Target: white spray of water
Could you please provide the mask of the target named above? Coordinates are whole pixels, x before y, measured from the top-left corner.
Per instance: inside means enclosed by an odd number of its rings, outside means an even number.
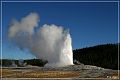
[[[38,22],[40,21],[39,19],[39,15],[36,13],[30,13],[29,15],[21,19],[21,20],[19,23],[17,20],[13,19],[8,30],[8,38],[12,39],[14,43],[15,44],[22,50],[26,48],[34,55],[38,58],[41,59],[46,60],[49,62],[43,67],[50,68],[57,67],[61,67],[69,65],[73,65],[73,55],[72,50],[71,39],[68,28],[67,30],[63,30],[63,27],[54,25],[55,24],[49,25],[45,24],[36,31],[36,34],[34,31],[34,27],[38,27]]]

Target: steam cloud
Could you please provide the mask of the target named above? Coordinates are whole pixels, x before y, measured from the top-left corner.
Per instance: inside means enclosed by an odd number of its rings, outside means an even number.
[[[57,67],[61,67],[69,65],[73,65],[73,56],[71,43],[71,39],[68,28],[67,30],[63,30],[63,27],[54,25],[55,24],[49,25],[46,24],[39,28],[35,33],[34,28],[34,27],[38,27],[38,22],[40,21],[39,16],[37,13],[31,13],[24,18],[23,17],[19,23],[16,19],[12,19],[10,26],[8,30],[8,38],[13,40],[16,45],[21,49],[19,50],[24,50],[26,48],[34,55],[39,59],[48,60],[48,63],[43,67],[50,68]]]

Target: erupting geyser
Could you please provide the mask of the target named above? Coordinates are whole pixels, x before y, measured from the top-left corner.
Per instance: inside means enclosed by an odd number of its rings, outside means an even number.
[[[57,26],[53,24],[51,25],[44,24],[42,28],[41,26],[35,33],[34,31],[34,27],[37,27],[40,20],[39,19],[39,15],[36,13],[30,13],[29,15],[21,19],[21,20],[19,23],[17,20],[13,19],[8,30],[8,38],[12,39],[12,40],[14,43],[16,45],[22,50],[26,48],[30,51],[29,52],[36,56],[37,58],[45,60],[48,60],[48,63],[43,67],[50,68],[57,67],[61,67],[69,65],[73,65],[73,56],[71,43],[71,39],[68,28],[65,32],[61,26]]]

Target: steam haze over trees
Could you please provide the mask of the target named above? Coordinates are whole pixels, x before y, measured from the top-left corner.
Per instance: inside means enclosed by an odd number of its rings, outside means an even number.
[[[73,59],[79,61],[79,62],[84,64],[87,65],[92,65],[101,67],[110,69],[114,69],[117,70],[118,68],[118,44],[100,44],[102,45],[98,45],[84,48],[73,50]],[[47,62],[48,61],[44,61],[40,59],[27,59],[23,61],[30,65],[37,66],[44,66]],[[15,61],[15,64],[18,64],[18,60],[14,60],[4,59],[2,61],[2,65],[5,66],[13,64],[11,62],[11,61]]]

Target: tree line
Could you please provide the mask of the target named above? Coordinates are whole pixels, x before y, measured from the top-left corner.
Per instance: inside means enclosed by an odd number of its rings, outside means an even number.
[[[36,66],[43,66],[48,62],[41,59],[37,59],[33,58],[35,59],[29,59],[23,60],[22,64],[23,62],[23,64],[25,63],[27,64],[22,66],[25,66],[29,65]],[[22,67],[21,66],[23,65],[19,65],[19,60],[9,59],[2,59],[2,66],[8,67],[12,66],[13,62],[18,66]]]
[[[101,45],[100,45],[89,47],[84,48],[80,49],[73,50],[73,59],[75,59],[80,62],[87,65],[93,65],[105,68],[112,69],[116,69],[117,71],[118,67],[118,44],[103,44]]]
[[[118,67],[118,44],[100,44],[102,45],[98,45],[84,48],[73,50],[73,60],[75,60],[79,61],[79,62],[84,64],[87,65],[92,65],[101,67],[111,69],[116,69],[117,71]],[[49,61],[44,61],[41,59],[27,59],[23,61],[27,63],[27,65],[39,66],[43,66]],[[5,59],[2,59],[2,66],[8,66],[12,64],[12,61],[16,62],[14,63],[18,65],[18,61],[20,60]]]

